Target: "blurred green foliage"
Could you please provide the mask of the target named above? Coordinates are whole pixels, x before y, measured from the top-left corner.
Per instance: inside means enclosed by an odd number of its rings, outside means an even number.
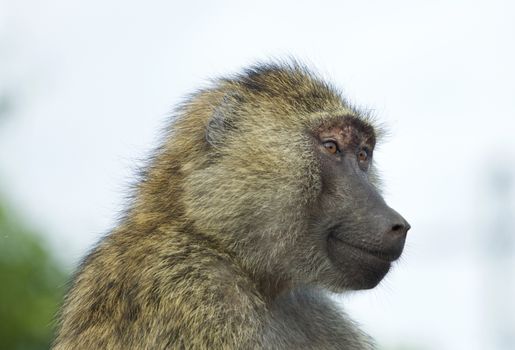
[[[8,350],[16,350],[49,349],[52,340],[55,316],[64,291],[66,275],[50,254],[42,242],[41,237],[26,227],[21,220],[17,218],[0,197],[0,348]]]

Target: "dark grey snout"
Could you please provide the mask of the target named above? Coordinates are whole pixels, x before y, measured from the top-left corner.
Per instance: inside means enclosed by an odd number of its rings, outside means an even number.
[[[401,215],[394,210],[386,206],[383,216],[382,243],[384,251],[386,254],[394,256],[398,258],[401,254],[405,243],[407,233],[411,226]]]

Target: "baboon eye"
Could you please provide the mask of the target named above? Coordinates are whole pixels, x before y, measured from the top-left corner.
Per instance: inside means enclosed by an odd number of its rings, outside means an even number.
[[[358,161],[363,162],[364,162],[368,161],[369,155],[368,156],[368,152],[365,148],[361,148],[363,149],[360,149],[357,155]]]
[[[332,154],[337,154],[339,151],[338,145],[333,141],[325,141],[323,144],[323,145],[328,152]]]

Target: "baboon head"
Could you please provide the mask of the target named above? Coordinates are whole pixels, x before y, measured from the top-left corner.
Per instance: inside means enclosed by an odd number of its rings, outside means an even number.
[[[244,269],[262,283],[274,286],[302,284],[323,286],[334,291],[371,288],[379,283],[402,252],[409,225],[399,214],[386,205],[378,190],[373,163],[373,153],[378,135],[370,117],[349,105],[335,89],[298,64],[272,64],[258,66],[232,78],[217,81],[214,87],[201,91],[181,108],[165,151],[176,164],[157,171],[166,175],[175,190],[160,194],[163,200],[181,208],[181,216],[196,231],[230,256]],[[180,173],[180,180],[170,174]],[[175,197],[167,197],[173,192]]]

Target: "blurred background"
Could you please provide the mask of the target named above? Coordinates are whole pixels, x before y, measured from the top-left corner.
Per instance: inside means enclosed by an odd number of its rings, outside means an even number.
[[[114,226],[136,169],[157,144],[160,132],[172,110],[185,95],[206,84],[209,78],[236,72],[255,61],[293,56],[316,68],[321,74],[341,88],[353,102],[369,109],[389,126],[390,134],[375,156],[384,176],[386,200],[412,224],[403,258],[377,289],[338,297],[343,306],[384,349],[441,350],[515,350],[515,3],[507,0],[473,1],[292,1],[157,1],[137,2],[117,0],[0,0],[0,348],[5,349],[46,349],[50,344],[54,316],[68,277],[87,250]]]

